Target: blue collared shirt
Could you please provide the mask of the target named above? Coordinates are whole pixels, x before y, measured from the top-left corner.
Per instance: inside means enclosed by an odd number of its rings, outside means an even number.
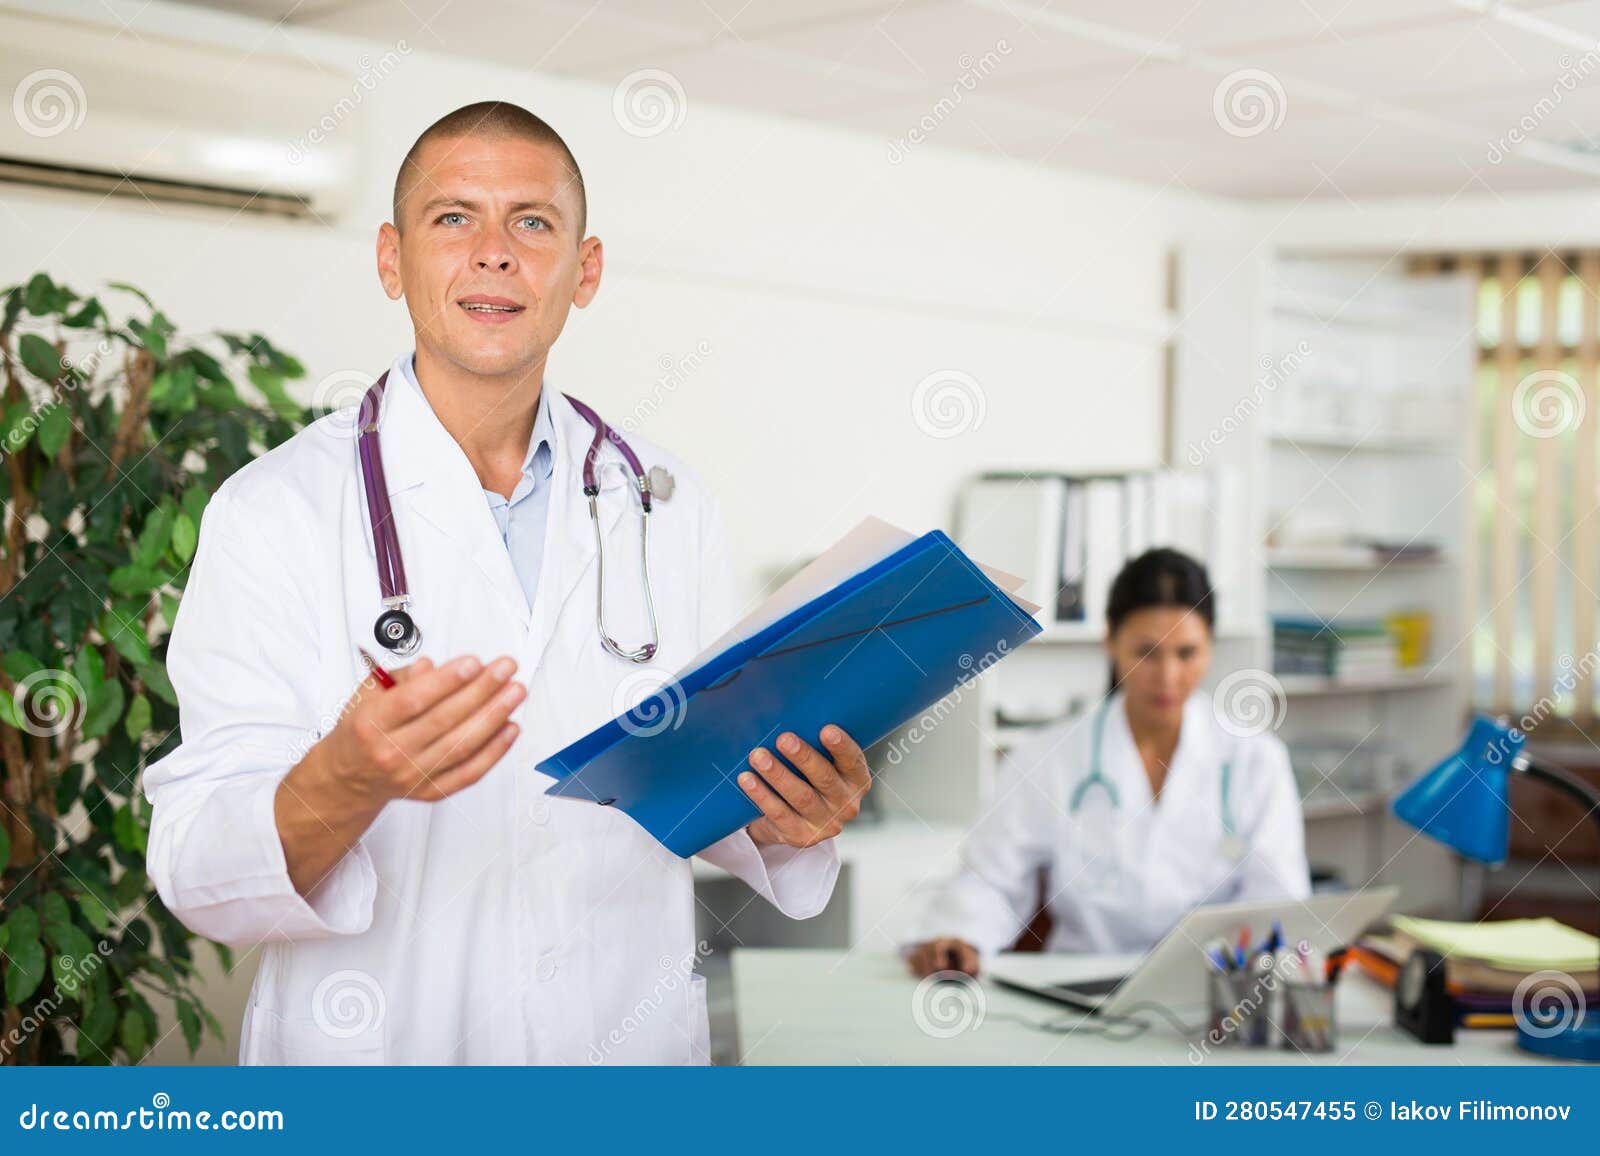
[[[509,500],[503,494],[484,488],[484,494],[509,553],[528,605],[532,607],[542,564],[554,461],[554,432],[545,390],[541,389],[530,443],[523,462],[521,476]],[[426,399],[414,375],[414,356],[405,361],[402,368],[409,383]]]

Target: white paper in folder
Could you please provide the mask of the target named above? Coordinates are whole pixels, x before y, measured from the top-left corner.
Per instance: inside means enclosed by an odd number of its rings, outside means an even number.
[[[705,660],[750,637],[914,541],[916,536],[874,517],[867,518],[784,583],[780,588],[693,659],[684,670],[693,669]],[[1016,594],[1026,579],[973,560],[974,564],[1020,608],[1032,617],[1041,608]]]

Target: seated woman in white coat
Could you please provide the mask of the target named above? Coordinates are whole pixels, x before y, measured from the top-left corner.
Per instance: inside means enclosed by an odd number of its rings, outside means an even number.
[[[1203,566],[1177,551],[1158,548],[1128,563],[1114,581],[1107,606],[1111,691],[1091,712],[1040,730],[1005,759],[991,803],[964,841],[958,872],[932,894],[907,961],[918,976],[951,969],[976,974],[982,959],[1010,946],[1038,912],[1041,871],[1051,928],[1046,949],[1060,952],[1116,953],[1145,951],[1197,905],[1303,897],[1310,893],[1300,804],[1286,749],[1273,733],[1255,733],[1224,716],[1198,687],[1211,665],[1215,599]]]

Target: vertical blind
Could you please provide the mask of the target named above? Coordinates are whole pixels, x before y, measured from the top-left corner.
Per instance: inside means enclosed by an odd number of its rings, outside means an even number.
[[[1474,698],[1481,708],[1526,719],[1568,718],[1587,729],[1596,721],[1596,603],[1600,596],[1600,500],[1597,496],[1597,367],[1600,363],[1600,252],[1527,254],[1514,252],[1417,261],[1418,273],[1453,268],[1477,278],[1476,337],[1479,353],[1469,465],[1476,477],[1468,570]]]

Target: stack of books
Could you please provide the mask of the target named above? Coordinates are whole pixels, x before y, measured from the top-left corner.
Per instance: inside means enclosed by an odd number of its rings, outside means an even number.
[[[1399,665],[1395,638],[1382,622],[1377,620],[1326,620],[1315,618],[1278,617],[1273,620],[1274,670],[1279,675],[1305,675],[1325,677],[1341,682],[1360,682],[1394,676]]]
[[[1531,998],[1537,985],[1561,984],[1570,1002],[1594,1007],[1600,999],[1600,972],[1596,969],[1600,943],[1595,937],[1548,918],[1459,923],[1395,916],[1386,931],[1366,934],[1354,947],[1351,958],[1364,970],[1388,987],[1393,985],[1403,964],[1417,948],[1428,947],[1446,957],[1446,984],[1463,1017],[1510,1017],[1530,1009],[1514,1007],[1516,992],[1523,986],[1523,999]],[[1485,1021],[1477,1026],[1497,1026]]]

